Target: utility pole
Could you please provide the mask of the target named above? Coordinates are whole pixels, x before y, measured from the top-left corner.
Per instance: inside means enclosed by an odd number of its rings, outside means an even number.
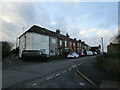
[[[102,44],[102,54],[104,51],[103,42],[103,38],[101,38]]]
[[[18,45],[18,36],[16,39],[16,49]]]
[[[26,51],[26,34],[24,34],[25,42],[24,48]],[[23,33],[25,28],[26,27],[23,27]]]

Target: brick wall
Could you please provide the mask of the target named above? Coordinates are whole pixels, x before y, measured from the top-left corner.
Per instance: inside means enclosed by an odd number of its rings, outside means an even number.
[[[120,52],[120,44],[114,44],[110,43],[110,46],[109,44],[107,48],[108,52],[108,53],[115,52]]]

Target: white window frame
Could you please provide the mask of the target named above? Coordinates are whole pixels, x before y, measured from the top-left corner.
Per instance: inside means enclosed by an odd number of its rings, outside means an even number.
[[[74,48],[75,47],[75,43],[73,43]]]
[[[52,43],[56,43],[56,39],[52,39]]]
[[[60,45],[62,45],[62,40],[60,40]]]
[[[65,46],[67,46],[67,41],[65,41]]]
[[[76,43],[78,44],[78,48],[79,46],[80,48],[79,43]]]

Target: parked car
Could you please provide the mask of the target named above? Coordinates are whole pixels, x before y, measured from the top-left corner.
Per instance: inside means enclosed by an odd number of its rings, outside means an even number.
[[[93,55],[97,55],[98,53],[95,51],[93,51]]]
[[[71,52],[73,53],[69,53],[67,57],[68,58],[79,58],[79,55],[75,52]]]
[[[92,56],[93,54],[93,52],[91,51],[87,51],[86,54],[88,56]]]
[[[85,55],[83,52],[79,54],[80,57],[84,57]]]
[[[24,50],[22,53],[22,59],[28,59],[26,58],[32,59],[30,58],[37,59],[35,58],[45,60],[50,56],[46,54],[39,50]]]

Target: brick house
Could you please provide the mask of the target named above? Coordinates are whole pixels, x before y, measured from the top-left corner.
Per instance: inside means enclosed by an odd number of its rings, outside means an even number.
[[[81,48],[82,50],[81,45],[81,40],[78,40],[77,43],[77,53],[81,53]]]
[[[81,40],[77,41],[76,38],[73,39],[69,37],[68,33],[65,34],[67,35],[64,35],[60,34],[60,29],[56,29],[56,32],[51,31],[45,28],[43,28],[39,26],[33,25],[33,26],[19,37],[19,56],[21,56],[23,50],[40,50],[50,55],[51,56],[58,55],[71,52],[75,52],[79,53],[81,51],[85,49],[85,47],[84,42],[81,42]]]
[[[107,46],[107,52],[109,53],[120,52],[120,43],[116,44],[112,43],[109,43],[111,44]]]

